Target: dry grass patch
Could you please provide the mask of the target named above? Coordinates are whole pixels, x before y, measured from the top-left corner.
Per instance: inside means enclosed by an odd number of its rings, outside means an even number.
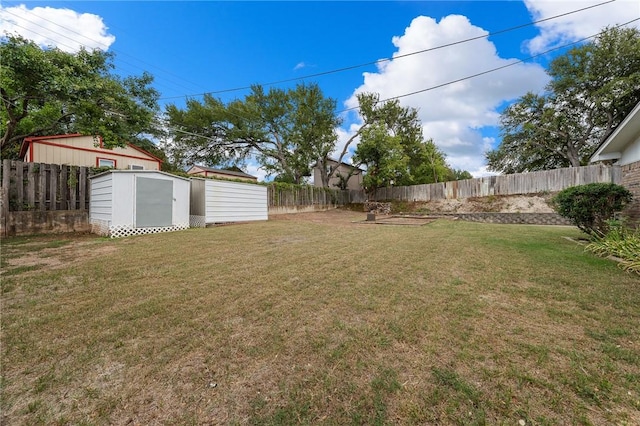
[[[33,246],[22,254],[35,257],[49,249],[58,250],[61,266],[2,275],[2,421],[10,424],[518,424],[640,424],[640,281],[607,261],[585,252],[583,247],[562,237],[579,235],[572,228],[482,224],[439,220],[424,226],[362,226],[363,213],[333,212],[280,217],[266,222],[112,240],[65,241],[58,247]],[[3,271],[15,268],[4,261],[19,244],[7,239],[2,245]],[[65,256],[75,249],[82,262]],[[98,247],[99,256],[89,254]]]

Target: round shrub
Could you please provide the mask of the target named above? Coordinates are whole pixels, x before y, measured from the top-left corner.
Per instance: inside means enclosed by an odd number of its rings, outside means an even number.
[[[625,187],[611,183],[592,183],[588,184],[570,187],[558,193],[552,200],[552,205],[558,214],[571,220],[573,224],[586,233],[592,235],[605,235],[608,230],[608,221],[613,218],[614,213],[622,210],[626,204],[631,203],[632,195]]]

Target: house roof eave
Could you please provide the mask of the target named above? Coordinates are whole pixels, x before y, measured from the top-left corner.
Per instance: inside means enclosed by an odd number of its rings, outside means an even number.
[[[603,161],[603,157],[610,154],[621,153],[626,144],[631,143],[640,133],[640,102],[639,102],[609,136],[595,151],[590,158],[590,162]]]

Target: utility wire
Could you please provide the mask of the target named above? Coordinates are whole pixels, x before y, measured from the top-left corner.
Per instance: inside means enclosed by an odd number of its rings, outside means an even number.
[[[587,10],[611,3],[617,0],[609,0],[607,1],[543,19],[478,36],[462,40],[396,56],[392,58],[385,58],[370,62],[298,77],[261,84],[264,86],[269,86],[294,81],[302,80],[346,71],[367,66],[374,65],[398,59],[445,48],[512,31]],[[201,96],[211,94],[223,93],[250,89],[252,86],[245,86],[236,88],[213,91],[190,95],[184,95],[158,98],[158,100],[162,100]],[[68,31],[72,32],[96,43],[104,45],[104,43],[92,39],[73,30],[60,25],[55,22],[45,18],[39,17],[44,20],[52,23]],[[42,26],[21,16],[15,14],[9,11],[5,7],[4,11],[12,15],[25,20],[43,28]],[[55,31],[49,29],[47,30],[83,45],[77,40]],[[14,23],[17,27],[32,31],[25,27]],[[50,38],[44,35],[34,31],[32,32],[46,38]],[[72,49],[74,48],[62,43],[58,44]],[[132,66],[136,67],[136,65],[121,61]],[[534,58],[541,55],[535,55],[527,59]],[[458,81],[442,84],[444,85],[451,84]],[[125,55],[137,59],[133,56],[122,53]],[[505,67],[501,67],[494,70],[498,70]],[[522,61],[513,63],[514,65]],[[477,76],[475,75],[468,78]]]
[[[603,34],[605,30],[576,41],[552,48],[538,54],[512,62],[508,64],[461,78],[443,83],[423,89],[400,95],[387,98],[379,101],[381,103],[410,96],[444,87],[453,84],[474,78],[494,72],[516,65],[537,57],[578,44]],[[213,138],[176,128],[171,126],[167,126],[168,129],[189,135],[203,138],[208,140],[215,141]],[[619,28],[640,20],[640,18],[636,18],[632,20],[615,26],[613,28]],[[359,106],[356,106],[335,112],[338,114],[359,109]],[[235,114],[231,114],[241,118],[248,119],[248,117]]]
[[[12,12],[5,7],[3,11],[20,19],[28,22],[36,26],[75,42],[84,47],[84,43],[77,39],[43,26],[36,22],[25,17]],[[126,56],[165,73],[169,75],[177,78],[193,86],[198,86],[198,85],[168,71],[154,65],[146,62],[134,56],[118,50],[112,49],[113,52]],[[63,29],[64,30],[78,35],[85,39],[103,46],[106,50],[109,47],[106,43],[89,37],[78,32],[72,29],[59,24],[54,21],[38,15],[36,15],[38,19],[46,21]],[[19,23],[11,22],[14,25],[32,32],[50,40],[51,38],[18,24]],[[175,81],[165,78],[166,81],[176,85],[178,87],[186,88],[188,87]],[[118,61],[136,68],[145,70],[139,66],[132,63],[121,60]],[[63,46],[73,49],[73,47],[62,43],[57,43]],[[27,12],[33,15],[33,10],[27,10]]]
[[[505,65],[481,72],[458,79],[450,81],[423,89],[408,93],[392,97],[379,101],[380,102],[385,102],[406,97],[425,92],[467,80],[501,70],[524,62],[549,53],[558,50],[577,44],[596,37],[602,34],[604,31],[598,33],[564,45],[555,47],[535,55],[530,56],[526,58],[515,61]],[[640,18],[637,18],[625,23],[614,26],[614,28],[619,28],[640,20]],[[357,106],[342,110],[337,112],[338,114],[360,108]]]
[[[271,85],[344,71],[369,65],[376,64],[448,47],[491,36],[511,31],[561,17],[614,2],[617,0],[610,0],[605,2],[579,9],[573,11],[521,25],[479,36],[431,48],[409,53],[391,58],[382,59],[372,62],[304,76],[293,79],[288,79],[270,83],[266,83],[263,85]],[[558,50],[580,43],[598,36],[603,32],[595,34],[570,43],[565,44],[526,58],[518,60],[508,64],[458,79],[450,81],[423,89],[408,93],[380,100],[379,102],[385,102],[406,97],[433,90],[501,70],[524,62],[549,53]],[[205,136],[168,126],[164,123],[168,129],[193,136],[214,140],[214,139]],[[251,86],[239,88],[203,93],[208,94],[227,92],[251,88]],[[359,109],[359,106],[355,106],[337,112],[337,114]],[[640,20],[640,17],[624,23],[614,27],[621,27]],[[13,24],[19,27],[29,30],[43,37],[45,36],[18,24]],[[232,114],[238,117],[247,119],[247,117],[236,114]],[[63,35],[65,37],[73,41],[78,41],[68,37]],[[62,46],[71,47],[60,42]],[[188,96],[200,96],[198,95],[185,95]],[[169,98],[159,98],[162,99],[171,99]]]
[[[394,60],[449,47],[508,32],[523,28],[583,11],[615,2],[616,0],[609,0],[604,2],[578,9],[568,12],[528,23],[489,33],[485,35],[478,36],[425,49],[396,56],[392,58],[384,58],[374,61],[307,75],[265,83],[259,84],[263,86],[269,86],[332,74],[351,70],[367,66],[388,62]],[[193,97],[244,90],[250,89],[253,86],[245,86],[235,88],[212,91],[197,94],[165,97],[159,99],[161,100],[174,99],[186,97]]]

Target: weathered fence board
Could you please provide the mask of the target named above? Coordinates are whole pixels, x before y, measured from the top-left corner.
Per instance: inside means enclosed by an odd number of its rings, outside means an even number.
[[[89,202],[89,197],[87,192],[89,171],[88,167],[83,167],[38,163],[25,163],[18,161],[2,160],[3,207],[5,211],[25,211],[88,210]]]
[[[598,164],[588,166],[506,175],[490,176],[473,179],[440,183],[400,187],[379,188],[370,195],[350,193],[351,202],[376,201],[398,200],[405,201],[427,201],[437,199],[456,199],[476,197],[484,197],[496,195],[513,195],[557,192],[571,186],[600,182],[607,182],[620,183],[622,177],[618,167]]]
[[[47,176],[47,169],[42,169],[42,165],[39,171],[38,182],[38,202],[40,211],[45,211],[47,206],[46,203]]]
[[[291,187],[283,187],[276,185],[270,185],[268,188],[268,194],[269,206],[277,207],[284,206],[296,206],[317,205],[321,206],[328,205],[343,205],[349,203],[349,191],[345,191],[334,189],[314,187],[315,186]]]
[[[65,211],[67,208],[68,192],[69,192],[66,183],[68,180],[68,167],[62,167],[60,174],[60,179],[58,193],[59,191],[59,195],[60,209]]]
[[[491,176],[466,180],[413,186],[380,188],[373,194],[368,195],[361,191],[320,188],[312,186],[296,187],[285,187],[278,185],[270,185],[268,191],[269,207],[294,206],[331,206],[370,201],[400,200],[407,201],[426,201],[436,199],[446,199],[539,193],[546,192],[557,192],[570,186],[594,182],[609,182],[620,183],[622,174],[619,167],[598,165],[507,175]],[[19,211],[88,210],[89,203],[88,180],[92,170],[86,167],[66,166],[3,160],[2,167],[3,207],[4,211]]]
[[[57,201],[57,187],[58,179],[60,171],[58,165],[51,165],[49,184],[49,210],[58,210]]]
[[[78,181],[79,185],[79,206],[85,206],[89,204],[89,196],[88,191],[90,187],[88,185],[88,170],[85,168],[80,168]]]
[[[19,184],[24,182],[23,171],[23,167],[17,167],[16,172],[16,179],[17,199],[16,201],[19,206],[24,206],[24,184]],[[11,169],[9,167],[5,167],[6,171]],[[8,190],[7,193],[8,195]]]

